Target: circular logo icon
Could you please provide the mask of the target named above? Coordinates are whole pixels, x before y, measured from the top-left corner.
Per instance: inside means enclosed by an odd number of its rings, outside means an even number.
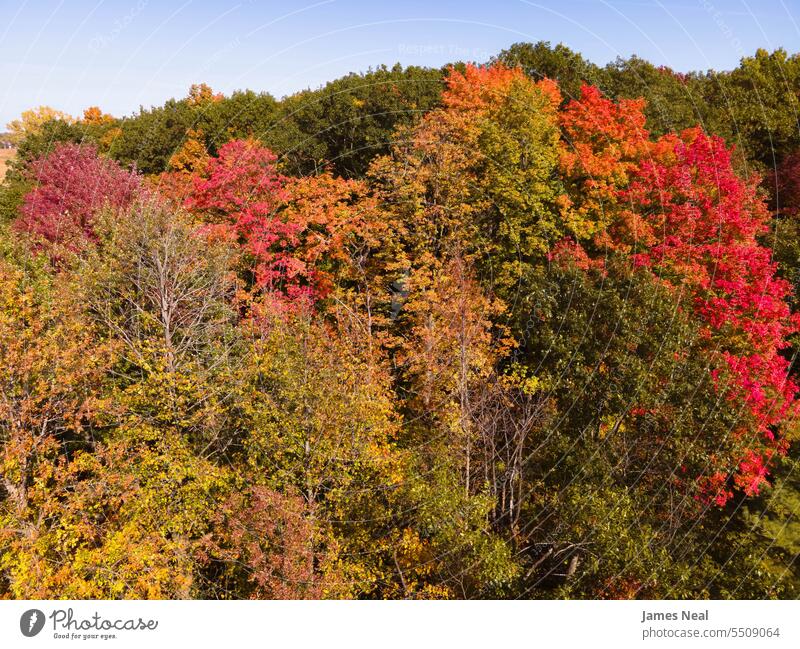
[[[37,635],[42,629],[45,623],[45,617],[43,612],[37,609],[31,609],[24,612],[20,619],[20,629],[23,635],[27,637],[32,637]]]

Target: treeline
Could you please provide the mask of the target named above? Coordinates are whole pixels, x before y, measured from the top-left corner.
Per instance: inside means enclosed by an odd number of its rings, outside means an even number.
[[[283,99],[247,91],[223,98],[201,83],[188,96],[119,120],[91,108],[80,118],[35,111],[13,126],[19,154],[0,191],[0,591],[7,597],[321,598],[794,597],[800,595],[797,456],[797,386],[793,377],[800,209],[800,57],[760,51],[733,71],[682,75],[635,58],[598,68],[564,46],[517,44],[484,66],[377,69]]]
[[[317,90],[307,90],[278,101],[269,94],[243,90],[223,98],[202,84],[194,87],[187,98],[167,101],[162,107],[144,108],[131,117],[117,119],[95,114],[76,124],[54,118],[36,139],[27,142],[22,154],[25,160],[40,154],[56,141],[89,141],[107,146],[109,154],[125,165],[135,163],[141,172],[151,174],[166,171],[172,154],[185,142],[191,130],[203,134],[199,137],[212,155],[227,140],[254,136],[279,155],[284,173],[307,174],[327,165],[344,177],[362,177],[374,156],[388,152],[396,127],[412,123],[439,103],[447,70],[396,66],[342,77]],[[758,172],[771,171],[798,148],[798,87],[800,72],[798,57],[779,49],[771,53],[762,50],[744,59],[733,71],[680,73],[633,56],[599,67],[563,45],[518,43],[496,56],[497,61],[523,69],[532,79],[551,78],[558,82],[565,100],[579,97],[583,82],[598,87],[610,98],[645,98],[648,129],[658,135],[699,125],[737,147],[746,162],[758,165]]]

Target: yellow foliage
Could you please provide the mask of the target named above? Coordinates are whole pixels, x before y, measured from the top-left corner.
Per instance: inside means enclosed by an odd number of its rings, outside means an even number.
[[[16,143],[21,142],[26,136],[38,133],[46,122],[53,120],[60,120],[70,123],[74,123],[74,118],[66,113],[59,111],[48,106],[40,106],[40,107],[23,111],[19,119],[11,121],[7,126],[11,140]]]

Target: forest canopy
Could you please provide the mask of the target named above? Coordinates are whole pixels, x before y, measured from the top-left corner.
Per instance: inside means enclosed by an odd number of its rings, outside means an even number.
[[[245,90],[226,97],[199,83],[185,96],[119,119],[91,106],[77,119],[45,107],[25,112],[12,128],[18,153],[0,188],[0,595],[9,598],[779,598],[800,596],[797,347],[800,264],[800,56],[760,50],[730,72],[678,73],[635,57],[600,67],[562,45],[518,43],[484,64],[458,63],[442,69],[382,67],[281,99]]]

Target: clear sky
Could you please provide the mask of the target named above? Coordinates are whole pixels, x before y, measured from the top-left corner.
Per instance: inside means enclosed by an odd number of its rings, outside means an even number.
[[[349,0],[0,0],[0,128],[26,108],[46,104],[76,115],[92,104],[116,115],[130,114],[142,106],[158,105],[170,97],[184,97],[190,84],[202,81],[227,94],[236,89],[267,90],[278,97],[306,87],[316,87],[347,72],[395,62],[436,66],[455,60],[484,61],[516,41],[560,41],[600,64],[634,54],[679,70],[729,69],[758,48],[800,50],[800,0],[417,0],[388,2]]]

